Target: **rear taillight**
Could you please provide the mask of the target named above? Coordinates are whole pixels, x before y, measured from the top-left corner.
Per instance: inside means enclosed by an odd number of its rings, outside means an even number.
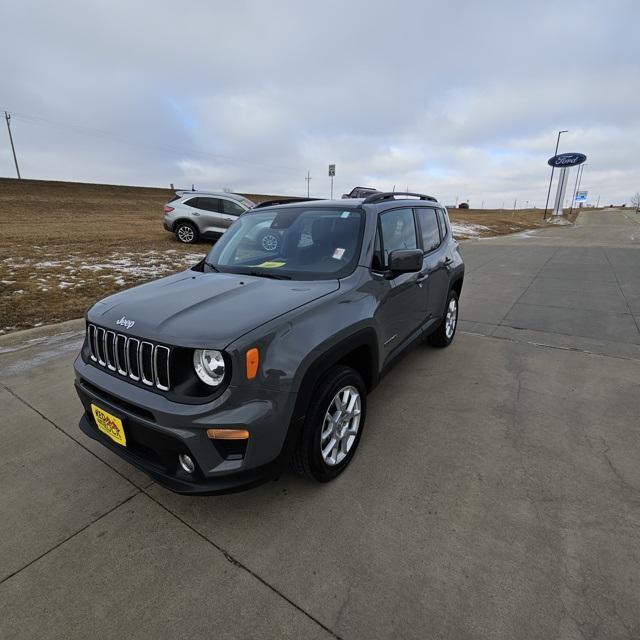
[[[164,207],[164,214],[172,212],[174,209],[173,207],[166,205]]]

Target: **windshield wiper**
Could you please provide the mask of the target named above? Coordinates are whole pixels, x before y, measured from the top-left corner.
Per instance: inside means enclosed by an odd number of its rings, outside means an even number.
[[[216,266],[209,262],[208,263],[205,259],[204,263],[207,267],[211,268],[213,271],[218,272],[219,272],[219,270]]]
[[[255,271],[251,271],[246,274],[252,276],[269,278],[273,279],[284,280],[291,280],[291,276],[290,276],[268,272]]]

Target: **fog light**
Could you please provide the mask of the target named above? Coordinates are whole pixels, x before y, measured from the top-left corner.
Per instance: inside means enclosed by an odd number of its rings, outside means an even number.
[[[179,463],[184,471],[190,474],[195,471],[195,464],[191,457],[185,454],[179,454],[178,459],[179,457]]]

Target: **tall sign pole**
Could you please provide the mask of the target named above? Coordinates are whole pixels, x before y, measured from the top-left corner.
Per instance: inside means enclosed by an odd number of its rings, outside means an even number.
[[[331,192],[330,199],[333,199],[333,185],[336,165],[334,164],[329,164],[328,167],[328,174],[331,179]]]
[[[560,168],[558,186],[554,205],[553,216],[561,216],[563,213],[563,208],[567,184],[569,179],[569,175],[570,169],[566,167]]]
[[[546,219],[547,215],[548,208],[548,204],[551,190],[555,167],[552,164],[552,168],[550,180],[547,196],[545,207],[544,215],[544,219]],[[557,136],[557,140],[554,155],[554,157],[557,156],[559,144],[560,137],[562,133],[568,132],[568,130],[560,130]]]
[[[10,121],[11,115],[5,110],[5,115],[6,123],[9,135],[10,142],[12,150],[14,161],[18,179],[21,179],[17,158],[16,154],[13,140],[10,125]]]
[[[570,169],[572,167],[582,165],[587,159],[586,155],[579,153],[562,153],[564,154],[555,155],[547,161],[552,168],[560,168],[560,174],[557,191],[555,199],[553,214],[558,222],[560,217],[563,213],[563,207]],[[577,187],[579,190],[580,181],[578,176]]]

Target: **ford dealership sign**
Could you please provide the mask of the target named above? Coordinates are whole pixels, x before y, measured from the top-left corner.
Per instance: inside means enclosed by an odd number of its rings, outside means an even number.
[[[552,157],[548,160],[548,164],[553,167],[557,167],[561,168],[566,167],[571,167],[579,165],[585,162],[587,158],[583,153],[563,153],[562,154],[556,155]]]

